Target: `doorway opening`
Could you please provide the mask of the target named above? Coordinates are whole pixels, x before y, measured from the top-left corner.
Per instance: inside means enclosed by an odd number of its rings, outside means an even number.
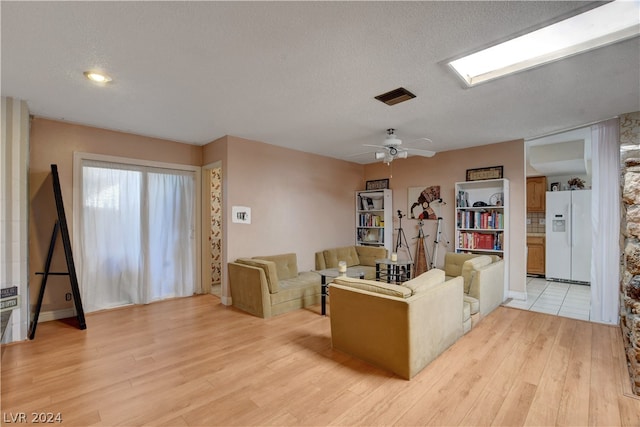
[[[527,176],[546,176],[544,214],[544,244],[545,260],[543,276],[555,281],[543,283],[526,283],[526,302],[536,301],[527,309],[561,315],[561,307],[571,293],[580,297],[571,311],[580,308],[583,316],[589,305],[589,320],[598,322],[616,324],[618,319],[618,298],[619,250],[618,243],[620,231],[619,214],[619,156],[619,124],[617,118],[576,129],[531,140],[525,142]],[[527,241],[529,246],[531,218],[527,217]],[[527,209],[529,213],[530,185],[527,180]],[[591,284],[587,287],[578,285],[575,289],[565,283]],[[528,247],[527,259],[531,258],[532,252]],[[539,293],[537,298],[531,298],[537,289]],[[545,310],[541,309],[539,302],[546,304]]]
[[[203,291],[207,291],[221,298],[222,269],[222,248],[223,226],[222,222],[223,218],[222,197],[222,164],[219,162],[204,166],[203,171],[203,229],[205,234],[203,239],[202,262],[203,270],[202,274],[203,282]]]

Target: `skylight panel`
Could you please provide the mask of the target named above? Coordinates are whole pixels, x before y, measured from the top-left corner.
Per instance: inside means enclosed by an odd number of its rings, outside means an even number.
[[[640,0],[617,0],[567,19],[453,61],[448,63],[469,86],[474,85],[590,50],[637,36],[640,32]]]

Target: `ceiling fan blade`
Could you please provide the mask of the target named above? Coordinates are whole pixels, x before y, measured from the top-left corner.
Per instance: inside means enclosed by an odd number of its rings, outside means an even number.
[[[429,150],[418,149],[412,148],[403,148],[404,151],[408,151],[410,154],[422,156],[427,157],[433,157],[436,153],[436,152]]]
[[[383,146],[379,145],[367,144],[362,144],[362,146],[369,147],[373,147],[379,149],[387,149],[388,147]]]
[[[406,144],[402,146],[406,148],[417,149],[425,149],[429,151],[429,149],[433,147],[432,143],[425,142],[427,141],[425,140],[416,140],[409,142]]]

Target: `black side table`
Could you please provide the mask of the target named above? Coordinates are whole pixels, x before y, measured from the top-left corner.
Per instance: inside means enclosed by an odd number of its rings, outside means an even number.
[[[326,315],[326,297],[328,294],[328,287],[327,278],[331,278],[331,279],[344,275],[348,277],[364,279],[365,274],[364,271],[356,267],[348,267],[345,273],[340,273],[338,268],[330,268],[318,271],[317,271],[321,276],[321,313],[323,316]]]
[[[376,280],[380,281],[382,280],[391,283],[400,284],[411,279],[413,262],[408,260],[401,260],[393,261],[390,259],[376,259]]]

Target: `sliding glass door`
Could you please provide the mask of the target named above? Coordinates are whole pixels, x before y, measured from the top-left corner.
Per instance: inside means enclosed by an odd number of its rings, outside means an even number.
[[[87,312],[129,304],[145,303],[166,298],[191,295],[195,288],[195,176],[192,172],[89,160],[82,160],[82,204],[80,216],[80,269],[79,274],[83,303]]]

